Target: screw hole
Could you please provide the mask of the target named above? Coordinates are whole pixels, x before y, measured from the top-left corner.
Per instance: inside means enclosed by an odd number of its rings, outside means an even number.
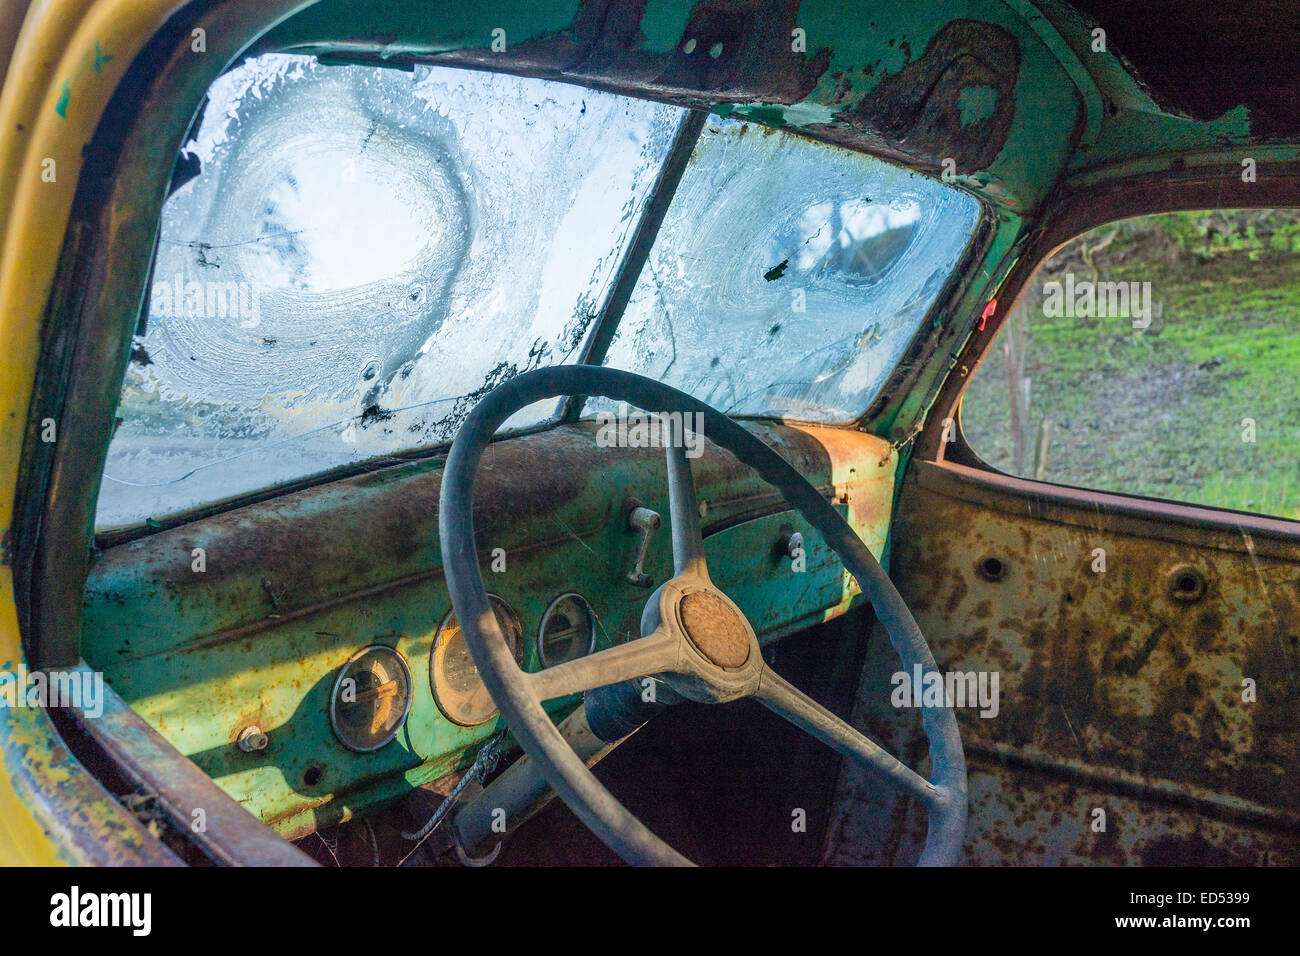
[[[1173,569],[1170,573],[1168,579],[1168,589],[1170,594],[1175,600],[1185,603],[1193,603],[1201,599],[1206,592],[1207,582],[1203,573],[1198,569],[1189,565],[1183,565]]]
[[[986,556],[977,561],[976,572],[982,578],[989,581],[998,581],[1004,577],[1007,569],[1005,563],[1000,559],[994,556]]]
[[[303,779],[305,785],[309,787],[314,787],[320,784],[323,777],[323,771],[321,767],[317,766],[311,766],[304,772]]]

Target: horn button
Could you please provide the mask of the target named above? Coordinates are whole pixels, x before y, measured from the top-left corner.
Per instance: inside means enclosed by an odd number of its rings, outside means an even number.
[[[692,591],[683,596],[678,606],[678,612],[682,627],[688,638],[704,657],[714,664],[724,668],[739,668],[747,662],[750,652],[750,633],[747,624],[737,611],[724,599],[710,590]]]

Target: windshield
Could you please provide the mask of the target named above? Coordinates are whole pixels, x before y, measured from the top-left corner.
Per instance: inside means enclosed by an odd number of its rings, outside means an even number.
[[[97,512],[99,528],[132,524],[385,454],[449,441],[464,415],[494,385],[530,368],[578,360],[685,111],[568,85],[462,70],[322,66],[309,56],[267,55],[231,71],[212,88],[199,130],[184,154],[198,160],[200,173],[165,202],[146,319],[126,376]],[[513,417],[514,428],[547,420],[557,407],[551,402]]]
[[[663,381],[734,415],[771,416],[826,423],[844,422],[862,414],[897,363],[947,281],[978,223],[979,205],[970,195],[868,156],[740,122],[712,117],[705,127],[607,356],[607,363]]]
[[[99,531],[136,525],[358,463],[383,464],[390,456],[446,444],[478,399],[504,380],[533,368],[583,360],[686,114],[683,109],[558,83],[462,69],[324,66],[311,57],[275,54],[247,61],[212,86],[200,125],[181,157],[193,174],[165,203],[147,305],[126,375],[95,520]],[[862,413],[915,334],[973,233],[979,205],[963,193],[867,156],[736,121],[711,117],[695,147],[626,309],[607,354],[591,358],[663,380],[732,413],[840,423]],[[561,405],[549,402],[517,413],[506,426],[517,429],[556,420]]]

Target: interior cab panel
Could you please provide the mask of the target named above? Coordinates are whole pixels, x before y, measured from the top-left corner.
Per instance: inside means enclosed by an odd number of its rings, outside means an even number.
[[[117,543],[99,555],[88,585],[85,609],[86,657],[120,697],[243,805],[290,840],[392,801],[418,786],[447,787],[446,777],[466,768],[466,752],[503,731],[499,716],[464,727],[440,709],[428,664],[449,610],[436,533],[442,456],[372,471]],[[667,515],[662,448],[602,449],[596,422],[582,422],[496,443],[488,452],[477,493],[479,542],[492,593],[505,600],[521,622],[524,670],[539,670],[538,633],[549,604],[566,592],[584,596],[595,618],[595,650],[636,637],[648,587],[672,576],[667,530],[652,533],[642,569],[650,581],[632,582],[644,534],[628,522],[636,507]],[[860,589],[817,535],[744,465],[710,445],[693,464],[706,544],[718,580],[742,606],[764,610],[751,619],[764,643],[842,613],[861,599]],[[826,428],[755,424],[752,430],[810,477],[878,554],[883,550],[892,502],[896,457],[887,444],[869,435]],[[409,713],[391,746],[359,754],[342,743],[327,720],[340,669],[361,649],[374,645],[393,647],[410,666]],[[799,571],[781,543],[797,532],[807,544]],[[240,747],[250,728],[266,736],[258,750]],[[552,704],[560,718],[577,703],[572,698]]]
[[[1300,617],[1300,536],[1291,521],[1053,487],[950,462],[912,462],[894,526],[893,572],[946,673],[1000,675],[998,707],[962,709],[963,740],[971,766],[971,835],[964,859],[974,865],[1294,865],[1300,855],[1295,777],[1300,768],[1297,621]],[[896,863],[915,854],[924,822],[871,776],[846,763],[836,806],[847,809],[865,800],[893,823],[887,828],[863,828],[858,815],[842,813],[832,826],[832,863]],[[925,752],[914,723],[889,704],[897,690],[880,636],[870,644],[854,717],[914,759]]]
[[[1162,0],[1136,14],[1125,0],[480,2],[312,0],[19,0],[0,15],[0,339],[0,833],[0,861],[435,865],[616,863],[1026,865],[1300,863],[1300,509],[1296,323],[1300,316],[1300,90],[1289,70],[1300,36],[1283,0]],[[35,673],[96,695],[9,708],[9,694]]]

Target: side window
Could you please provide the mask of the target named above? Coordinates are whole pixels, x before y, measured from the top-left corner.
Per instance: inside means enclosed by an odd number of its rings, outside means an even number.
[[[1212,211],[1150,215],[1100,227],[1070,242],[1040,267],[965,393],[960,417],[967,442],[988,464],[1013,475],[1078,487],[1300,519],[1300,210]]]

